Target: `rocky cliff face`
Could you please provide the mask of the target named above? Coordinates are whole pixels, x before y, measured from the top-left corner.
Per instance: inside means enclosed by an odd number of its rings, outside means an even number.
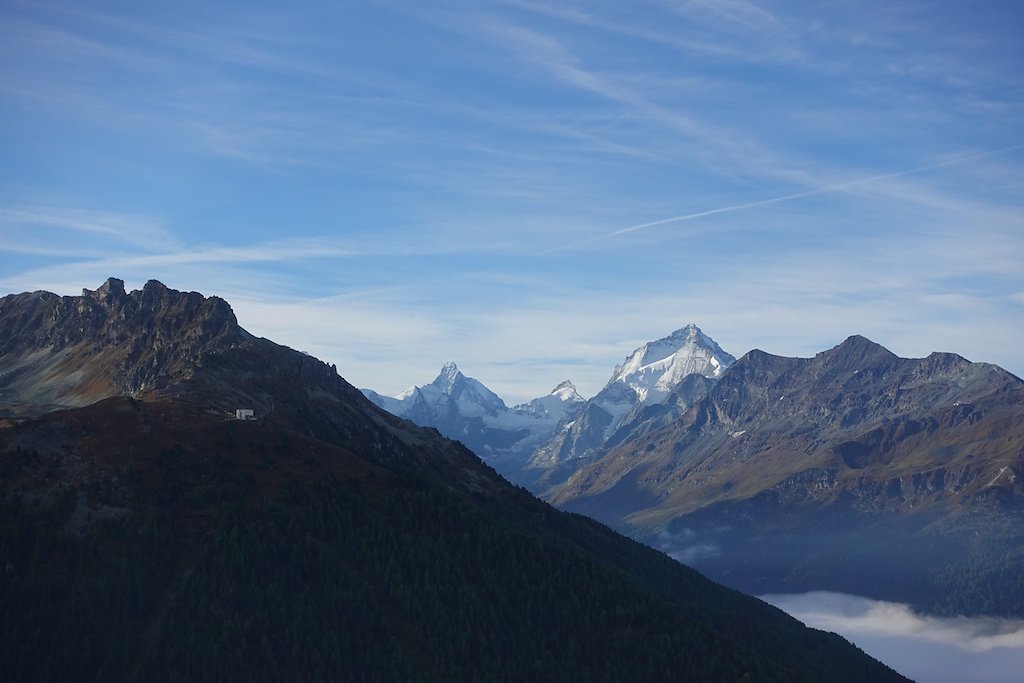
[[[973,363],[953,354],[936,353],[923,359],[902,359],[862,337],[852,337],[839,346],[810,359],[784,358],[753,350],[730,368],[706,395],[677,420],[660,429],[627,441],[570,479],[554,498],[561,505],[607,495],[619,488],[618,500],[630,489],[639,494],[634,509],[620,511],[654,525],[718,502],[746,499],[770,490],[786,501],[828,503],[845,494],[872,508],[908,509],[925,505],[947,506],[968,495],[989,494],[1024,495],[1024,382],[995,366]]]
[[[673,422],[627,440],[571,477],[550,499],[567,509],[587,513],[693,564],[713,578],[753,593],[833,590],[910,603],[930,612],[1024,615],[1024,591],[1020,590],[1019,571],[1024,553],[1024,382],[995,366],[968,361],[954,354],[936,353],[921,359],[903,359],[862,337],[852,337],[837,347],[808,359],[780,357],[754,350],[737,361],[710,390]]]
[[[240,327],[229,305],[220,298],[171,289],[152,279],[140,290],[126,292],[122,281],[111,278],[95,291],[85,290],[81,296],[64,297],[46,292],[15,294],[0,300],[0,418],[19,419],[60,409],[88,406],[108,398],[125,397],[150,402],[179,401],[204,414],[226,418],[242,407],[254,410],[257,418],[336,445],[367,450],[408,466],[443,473],[472,486],[489,481],[487,471],[472,454],[428,430],[420,429],[376,408],[330,366],[310,356],[252,335]]]
[[[84,290],[81,297],[62,297],[45,291],[6,296],[0,300],[0,401],[20,412],[39,412],[55,408],[87,405],[100,399],[118,395],[139,397],[154,391],[174,391],[176,384],[190,379],[203,357],[254,340],[242,330],[228,304],[220,298],[171,290],[155,280],[147,283],[143,289],[126,294],[123,282],[112,277],[95,291]]]

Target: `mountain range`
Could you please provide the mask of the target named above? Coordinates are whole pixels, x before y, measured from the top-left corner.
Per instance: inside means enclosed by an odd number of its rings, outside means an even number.
[[[837,636],[813,631],[767,604],[711,582],[695,571],[582,516],[558,511],[503,479],[464,446],[378,408],[322,361],[243,331],[226,301],[149,282],[142,290],[128,292],[116,279],[71,297],[36,291],[0,298],[0,612],[0,666],[6,680],[553,680],[905,680]],[[458,396],[485,400],[489,397],[467,381]],[[461,383],[450,367],[450,386]]]
[[[578,471],[548,499],[566,509],[583,511],[688,560],[716,578],[752,592],[793,592],[828,589],[908,602],[931,613],[1024,616],[1024,525],[1024,382],[1000,368],[943,352],[919,359],[900,358],[865,337],[855,336],[812,358],[786,358],[755,350],[740,358],[703,397],[672,423],[621,444],[600,460]]]
[[[830,503],[849,495],[864,509],[905,510],[962,504],[979,497],[1013,498],[1024,493],[1021,465],[1024,382],[996,366],[969,362],[955,354],[935,353],[923,359],[902,359],[864,337],[853,336],[838,346],[809,359],[779,357],[758,351],[750,352],[680,419],[653,433],[631,440],[597,463],[581,470],[565,485],[555,500],[564,501],[590,498],[643,480],[642,489],[661,499],[650,515],[631,513],[637,524],[652,524],[717,503],[746,499],[766,490],[778,490],[783,499],[801,495],[809,472],[817,477],[806,499]]]
[[[667,336],[639,347],[617,366],[602,391],[585,401],[569,379],[561,383],[548,395],[511,408],[478,380],[465,377],[452,362],[445,365],[433,383],[411,388],[392,398],[365,388],[361,391],[378,406],[418,424],[433,427],[450,438],[460,440],[510,480],[538,490],[563,482],[569,475],[606,452],[607,448],[675,418],[706,391],[735,359],[692,323]]]
[[[361,390],[372,402],[395,415],[408,419],[419,425],[433,427],[449,438],[459,440],[503,474],[509,475],[518,470],[524,460],[547,439],[560,422],[575,414],[583,400],[570,380],[563,381],[547,395],[510,408],[495,394],[477,380],[465,376],[454,363],[446,363],[436,379],[427,385],[413,387],[394,397],[383,396],[370,389]]]
[[[692,324],[637,349],[616,367],[607,386],[567,415],[529,456],[503,463],[503,473],[564,509],[585,513],[697,567],[719,580],[753,593],[835,590],[906,602],[933,613],[1024,616],[1024,525],[1024,382],[1000,368],[942,352],[919,359],[900,358],[874,342],[856,335],[813,358],[785,358],[754,349],[737,361]]]

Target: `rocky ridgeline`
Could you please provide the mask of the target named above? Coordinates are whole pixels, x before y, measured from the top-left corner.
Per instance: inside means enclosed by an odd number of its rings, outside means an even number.
[[[152,279],[142,289],[127,293],[121,280],[111,278],[95,291],[84,290],[82,296],[61,296],[46,292],[19,293],[0,300],[0,419],[14,422],[66,408],[82,408],[115,398],[109,409],[95,408],[97,416],[116,409],[118,399],[139,399],[154,411],[219,419],[234,416],[237,408],[253,409],[257,419],[273,427],[364,453],[369,457],[462,481],[468,489],[497,485],[481,473],[487,471],[471,453],[441,438],[436,432],[420,429],[378,409],[338,374],[336,368],[309,355],[250,334],[241,327],[228,303],[217,297],[171,289]]]
[[[230,306],[221,298],[171,289],[152,279],[140,290],[126,292],[122,281],[111,277],[98,290],[83,290],[82,296],[61,296],[47,292],[18,293],[0,299],[0,402],[9,414],[36,414],[62,407],[80,407],[114,395],[141,398],[156,394],[193,398],[227,411],[250,404],[266,413],[272,406],[271,394],[299,378],[316,390],[353,395],[355,391],[337,375],[335,368],[309,356],[255,337],[240,327]]]
[[[779,357],[755,349],[736,362],[708,392],[675,421],[624,442],[604,458],[580,470],[552,499],[580,510],[589,498],[596,508],[603,497],[621,502],[611,523],[643,511],[647,522],[656,525],[710,505],[741,501],[763,493],[785,502],[829,505],[845,495],[863,508],[911,511],[927,506],[945,510],[970,497],[1019,497],[1024,491],[1020,480],[1024,390],[1021,380],[993,365],[970,362],[955,354],[935,353],[923,359],[905,359],[858,335],[811,359]]]
[[[249,336],[239,326],[230,306],[223,299],[169,289],[153,279],[143,289],[127,293],[121,280],[111,278],[95,291],[83,290],[82,296],[60,296],[45,291],[10,295],[0,300],[0,367],[3,371],[0,388],[17,386],[23,394],[47,395],[46,385],[56,379],[61,386],[52,393],[52,403],[59,405],[82,405],[94,399],[119,394],[137,396],[166,387],[187,377],[188,367],[205,354],[245,342]]]

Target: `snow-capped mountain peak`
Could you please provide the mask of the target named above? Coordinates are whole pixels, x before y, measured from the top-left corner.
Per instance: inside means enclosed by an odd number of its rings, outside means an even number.
[[[606,389],[617,383],[623,384],[634,390],[642,403],[648,404],[661,400],[686,376],[695,373],[717,379],[735,361],[734,357],[721,349],[716,342],[706,335],[694,324],[690,323],[661,339],[644,344],[627,357],[623,364],[616,367]]]
[[[441,371],[431,384],[443,390],[445,393],[450,395],[456,383],[460,377],[464,377],[455,363],[449,361],[443,365]]]
[[[575,386],[571,380],[565,380],[558,385],[551,391],[549,395],[554,396],[565,402],[579,402],[584,400],[577,390]]]
[[[454,402],[459,412],[465,415],[493,414],[507,410],[504,401],[479,381],[464,375],[452,361],[444,365],[436,378],[429,384],[414,390],[424,402],[432,406],[434,411],[441,410],[446,411],[449,401]]]
[[[453,396],[467,381],[472,382],[476,381],[465,377],[454,362],[447,362],[442,367],[435,379],[428,384],[419,387],[415,386],[409,388],[394,397],[399,400],[413,399],[418,392],[428,398],[427,400]]]
[[[394,397],[387,397],[363,388],[364,395],[380,407],[423,426],[432,426],[451,438],[460,440],[508,476],[517,472],[535,448],[548,438],[558,423],[577,410],[584,401],[570,381],[562,382],[549,394],[526,403],[509,408],[504,401],[479,381],[462,373],[453,362],[444,365],[435,379],[429,384],[413,387]]]
[[[538,417],[553,421],[559,420],[567,414],[575,410],[584,400],[578,393],[574,384],[569,380],[565,380],[556,386],[548,395],[534,399],[528,402],[514,406],[512,410],[516,413]]]
[[[570,462],[585,463],[601,454],[620,429],[642,429],[655,422],[643,422],[649,419],[671,420],[682,413],[694,398],[720,377],[736,359],[724,351],[695,325],[691,323],[658,340],[646,343],[635,350],[614,371],[610,380],[598,394],[579,405],[571,418],[560,423],[558,431],[531,455],[528,467],[547,472],[540,477],[561,477],[573,468],[566,469],[565,465]],[[645,417],[644,407],[664,402],[662,409]]]

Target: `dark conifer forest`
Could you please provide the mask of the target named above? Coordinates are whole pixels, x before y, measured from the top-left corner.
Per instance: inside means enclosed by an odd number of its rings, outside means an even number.
[[[0,528],[0,555],[6,567],[0,582],[0,668],[11,681],[122,680],[363,680],[368,681],[527,680],[899,680],[897,676],[835,636],[810,631],[774,608],[714,584],[663,555],[618,536],[591,520],[557,511],[515,488],[502,498],[474,497],[417,477],[377,470],[339,472],[322,454],[305,459],[303,476],[289,476],[296,455],[269,425],[223,423],[189,445],[173,444],[81,486],[58,486],[28,494],[26,482],[72,466],[68,460],[21,449],[6,452],[2,472],[7,488],[20,481],[19,496],[6,495]]]

